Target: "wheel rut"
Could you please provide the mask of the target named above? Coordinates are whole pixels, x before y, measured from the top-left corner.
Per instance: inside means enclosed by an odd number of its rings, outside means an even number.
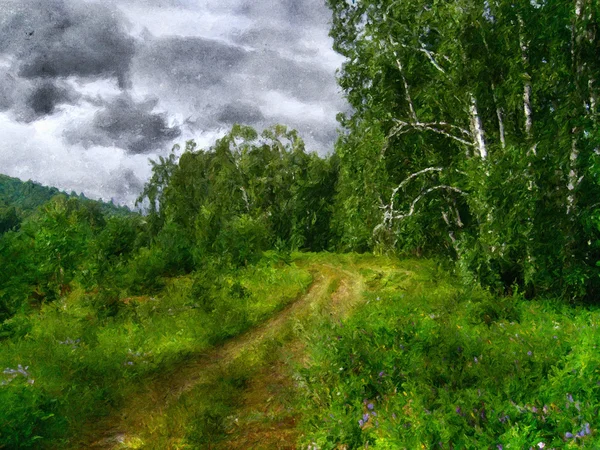
[[[256,356],[259,360],[253,372],[246,381],[234,412],[225,427],[225,438],[204,448],[219,449],[294,449],[298,432],[296,428],[297,414],[293,409],[293,398],[296,387],[293,378],[293,367],[305,359],[304,350],[298,334],[305,322],[327,313],[334,320],[346,315],[359,300],[363,284],[358,273],[327,264],[312,264],[308,268],[313,274],[313,283],[304,295],[261,324],[202,354],[194,355],[171,370],[146,383],[137,393],[129,398],[124,406],[92,426],[86,433],[82,433],[73,448],[115,449],[134,448],[189,448],[184,439],[186,430],[169,424],[169,414],[185,414],[185,395],[200,385],[209,388],[228,372],[243,355],[251,355],[258,349],[267,346],[270,350],[265,354]]]

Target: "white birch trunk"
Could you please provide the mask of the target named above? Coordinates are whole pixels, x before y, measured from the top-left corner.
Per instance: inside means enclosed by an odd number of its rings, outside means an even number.
[[[579,153],[577,145],[578,144],[577,135],[578,130],[574,127],[571,131],[571,152],[569,158],[569,170],[567,188],[568,192],[567,197],[567,214],[571,213],[575,206],[575,195],[574,191],[579,182],[578,178],[577,163]],[[580,61],[578,61],[576,49],[578,42],[578,24],[582,17],[584,4],[584,0],[576,0],[575,5],[575,18],[572,26],[571,49],[572,64],[577,87],[579,85],[578,78],[582,75],[583,68]],[[585,108],[585,100],[584,102],[584,110]]]
[[[499,134],[502,149],[505,149],[506,145],[505,136],[505,132],[503,120],[503,109],[499,106],[495,90],[497,90],[493,82],[492,84],[492,89],[493,99],[496,106],[496,114],[498,122]]]
[[[525,133],[528,140],[532,141],[533,137],[532,135],[533,115],[531,103],[532,99],[532,88],[531,77],[527,70],[529,63],[528,54],[529,50],[528,45],[523,32],[524,28],[524,24],[522,19],[519,15],[518,17],[520,29],[519,34],[519,40],[521,51],[521,57],[524,69],[523,104],[523,108],[525,120]],[[536,153],[536,147],[533,143],[529,151],[535,155]]]
[[[475,141],[476,147],[480,156],[484,161],[487,157],[487,151],[485,142],[483,129],[480,117],[478,112],[476,99],[473,94],[470,94],[470,107],[471,125],[472,135]]]

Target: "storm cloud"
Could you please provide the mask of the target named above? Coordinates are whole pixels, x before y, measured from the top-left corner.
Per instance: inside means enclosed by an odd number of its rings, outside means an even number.
[[[121,14],[98,3],[90,3],[83,1],[68,2],[64,0],[5,0],[0,3],[3,17],[0,21],[0,52],[12,56],[15,68],[19,76],[31,79],[77,76],[84,77],[113,77],[117,79],[120,86],[125,87],[128,81],[129,66],[135,51],[135,41],[127,32],[126,23]]]
[[[333,51],[328,33],[330,14],[322,0],[103,0],[0,0],[0,135],[10,136],[0,143],[0,171],[15,176],[37,180],[65,189],[85,190],[86,195],[106,197],[131,204],[149,174],[147,159],[167,153],[175,143],[194,138],[202,145],[209,145],[234,123],[248,124],[260,129],[280,122],[298,130],[309,148],[324,154],[331,150],[336,136],[336,114],[349,108],[338,90],[334,72],[343,59]],[[15,143],[20,146],[20,154],[14,154]],[[88,172],[90,180],[82,178]]]
[[[80,95],[62,80],[44,80],[34,81],[16,77],[8,72],[0,70],[0,79],[4,79],[0,86],[0,111],[11,111],[15,120],[28,123],[59,111],[60,105],[77,103]]]
[[[217,118],[220,122],[231,125],[236,123],[251,124],[259,123],[265,119],[260,109],[250,104],[238,102],[225,105],[219,112]]]
[[[149,99],[139,102],[134,101],[128,94],[123,94],[107,102],[102,110],[97,112],[89,125],[72,128],[66,131],[65,136],[70,143],[80,143],[87,147],[94,145],[109,147],[120,147],[131,153],[149,153],[155,150],[159,150],[174,139],[180,136],[182,130],[177,126],[169,126],[166,113],[153,112],[157,105],[158,99]]]

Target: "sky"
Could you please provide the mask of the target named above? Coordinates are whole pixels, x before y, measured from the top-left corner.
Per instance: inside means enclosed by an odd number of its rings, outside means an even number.
[[[349,109],[336,83],[335,73],[344,59],[332,50],[332,40],[328,37],[330,13],[322,0],[75,0],[0,0],[0,173],[87,195],[132,206],[151,173],[148,160],[168,153],[173,145],[194,138],[201,148],[207,148],[234,123],[244,123],[260,130],[278,122],[299,130],[308,150],[324,154],[331,151],[337,132],[336,114]]]

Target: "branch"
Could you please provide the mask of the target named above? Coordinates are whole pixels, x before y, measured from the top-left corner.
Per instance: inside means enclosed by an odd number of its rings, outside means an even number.
[[[425,196],[433,191],[443,189],[453,191],[458,193],[462,195],[467,195],[466,193],[459,189],[455,187],[446,185],[440,185],[432,187],[426,190],[414,199],[410,207],[408,212],[404,214],[393,215],[391,218],[393,219],[402,220],[413,215],[415,211],[416,204]]]
[[[418,50],[424,53],[428,58],[435,68],[439,71],[444,74],[446,74],[445,70],[437,63],[433,56],[434,53],[426,49],[423,43],[419,43],[421,44],[421,46]]]
[[[472,136],[470,132],[458,126],[444,122],[421,122],[417,121],[412,123],[406,122],[397,119],[393,119],[398,125],[388,134],[388,138],[408,132],[412,129],[428,130],[445,136],[467,146],[475,146],[475,144],[445,130],[442,128],[448,128],[449,130],[456,131],[466,137],[471,138]]]
[[[401,78],[404,86],[405,94],[406,99],[409,106],[410,114],[414,122],[418,122],[418,118],[417,118],[414,106],[409,92],[409,88],[408,84],[404,75],[403,67],[399,57],[396,51],[392,49],[393,55],[394,53],[396,63],[398,67]],[[392,46],[399,45],[392,40],[391,36],[389,39]]]
[[[440,172],[444,169],[440,167],[429,167],[414,173],[410,175],[398,185],[398,187],[393,190],[392,195],[392,200],[394,196],[395,196],[399,189],[403,187],[410,181],[416,177],[424,173],[433,172]]]
[[[430,167],[414,173],[410,175],[397,186],[392,192],[389,205],[383,205],[379,207],[382,209],[387,209],[389,210],[384,212],[384,222],[391,220],[393,218],[392,213],[394,209],[394,201],[395,197],[400,189],[407,185],[411,180],[422,174],[430,172],[440,172],[444,169],[440,167]]]

